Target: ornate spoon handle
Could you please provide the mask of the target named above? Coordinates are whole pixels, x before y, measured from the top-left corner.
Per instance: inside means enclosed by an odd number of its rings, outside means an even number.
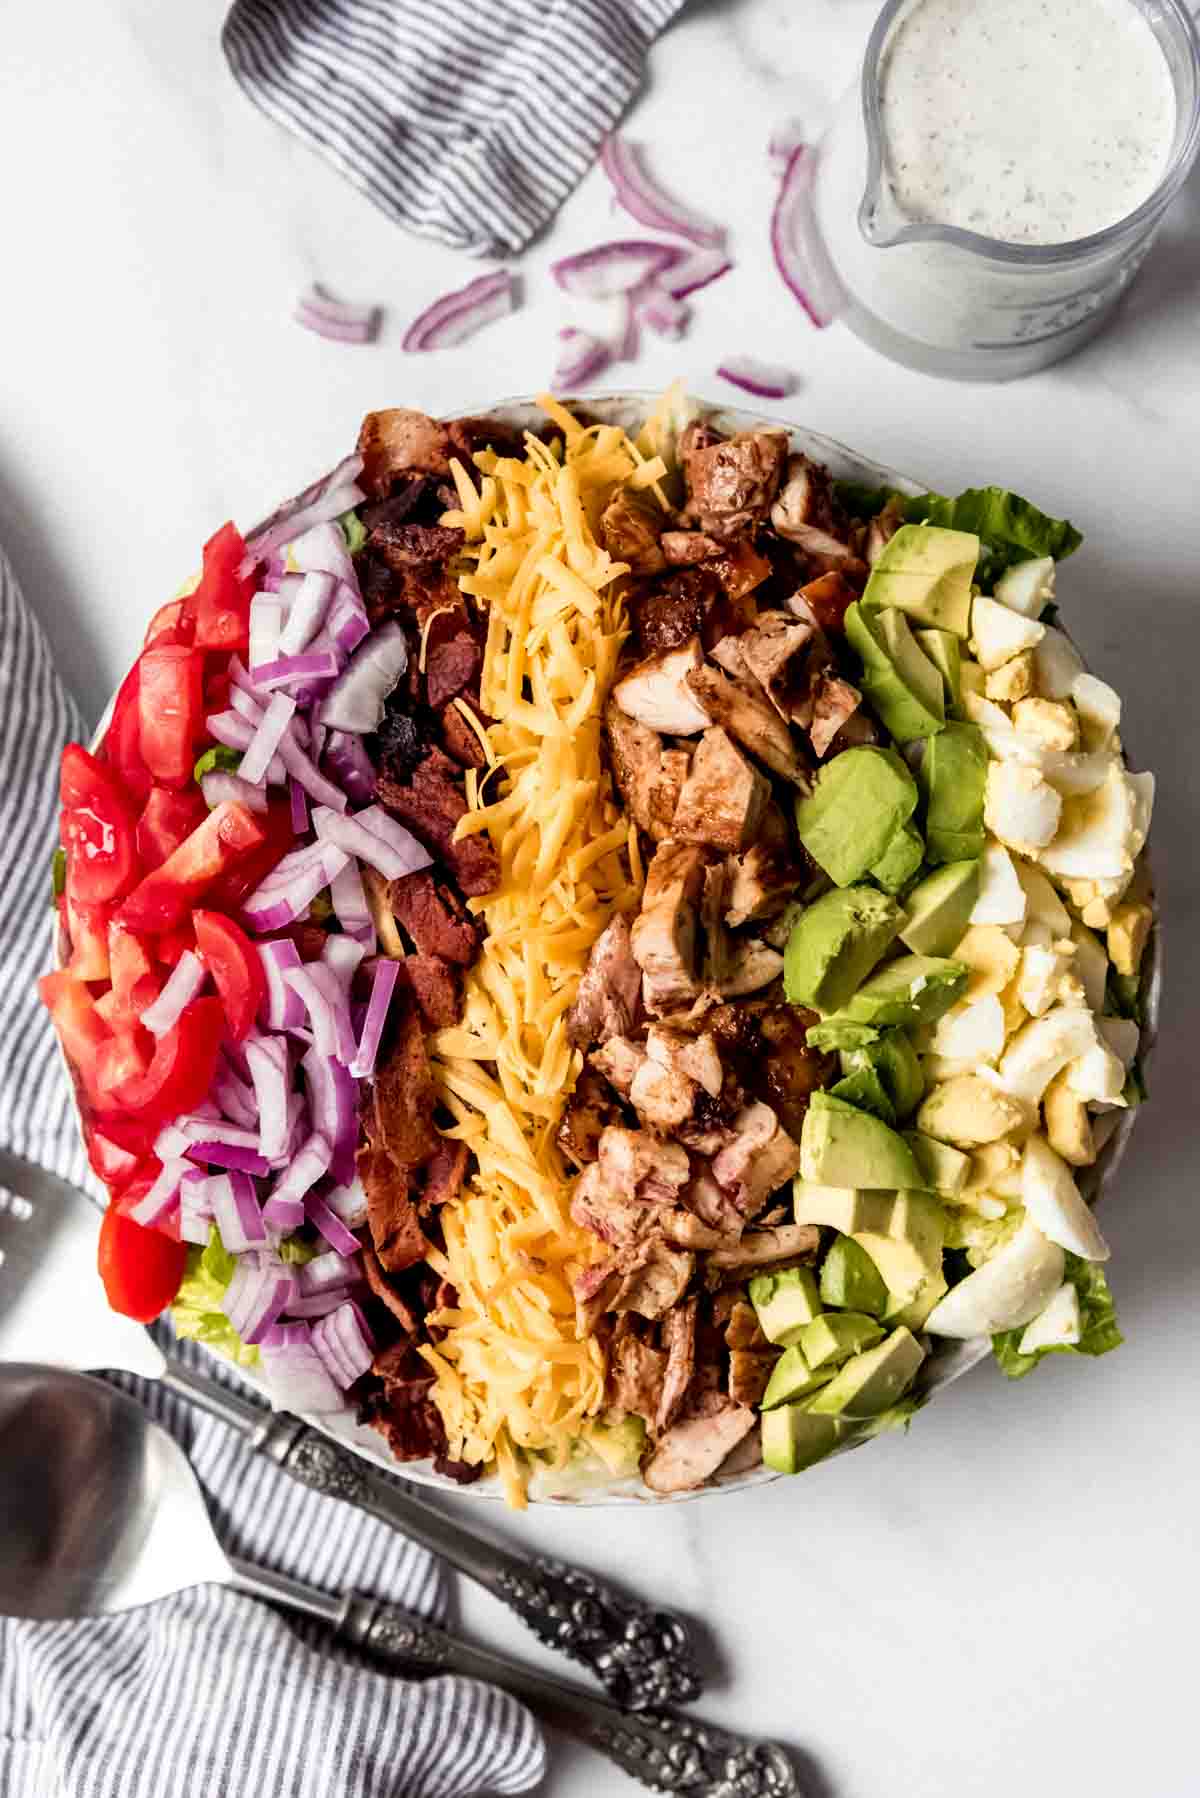
[[[703,1688],[686,1625],[678,1615],[627,1595],[600,1578],[547,1557],[520,1558],[487,1537],[470,1530],[288,1412],[268,1413],[208,1378],[169,1362],[165,1380],[173,1389],[214,1412],[289,1475],[314,1490],[349,1502],[429,1549],[508,1604],[545,1645],[562,1652],[595,1674],[616,1704],[628,1710],[659,1709],[696,1699]]]
[[[803,1798],[797,1772],[785,1750],[777,1743],[752,1741],[713,1725],[657,1712],[626,1713],[580,1689],[561,1684],[515,1662],[468,1645],[394,1607],[352,1594],[345,1601],[336,1627],[339,1637],[403,1672],[454,1673],[495,1684],[528,1704],[541,1720],[596,1749],[651,1789],[696,1798]]]

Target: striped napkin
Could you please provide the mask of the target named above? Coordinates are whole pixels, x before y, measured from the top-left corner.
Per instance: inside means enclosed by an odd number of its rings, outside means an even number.
[[[396,1798],[457,1798],[475,1792],[519,1793],[538,1783],[544,1773],[545,1745],[527,1712],[507,1696],[472,1681],[444,1677],[417,1684],[379,1673],[358,1658],[328,1645],[319,1622],[286,1619],[265,1605],[223,1588],[201,1587],[122,1616],[77,1623],[34,1624],[0,1619],[0,1798]],[[43,632],[25,605],[0,550],[0,919],[0,1141],[80,1183],[91,1183],[49,1024],[33,989],[49,958],[48,879],[57,821],[55,763],[64,742],[84,735],[80,715],[54,672]],[[310,1492],[254,1456],[223,1426],[149,1383],[114,1374],[181,1441],[199,1477],[225,1549],[334,1592],[352,1587],[442,1621],[447,1598],[444,1570],[428,1553],[341,1503]],[[214,1361],[192,1344],[181,1344],[181,1358],[214,1373]]]
[[[409,230],[479,256],[502,257],[520,251],[548,221],[587,171],[605,134],[615,126],[639,85],[647,47],[683,5],[683,0],[236,0],[224,26],[223,45],[232,73],[247,95],[272,119],[299,134],[395,221]]]

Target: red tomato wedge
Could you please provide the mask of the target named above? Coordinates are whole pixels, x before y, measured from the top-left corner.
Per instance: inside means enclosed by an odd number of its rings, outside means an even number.
[[[136,855],[134,821],[119,782],[108,768],[78,744],[69,744],[63,752],[60,771],[61,820],[59,834],[67,855],[66,886],[68,897],[82,905],[102,904],[122,896],[135,882],[139,872]]]
[[[109,1012],[112,1023],[117,1027],[133,1025],[161,990],[162,978],[156,971],[149,948],[138,936],[117,925],[110,925],[108,935],[110,978],[112,983]]]
[[[193,648],[178,644],[149,648],[140,657],[138,698],[139,738],[142,758],[156,782],[183,788],[192,781],[196,745],[203,731],[203,656]]]
[[[101,1227],[97,1264],[109,1303],[113,1310],[142,1322],[152,1321],[172,1302],[182,1281],[187,1259],[187,1246],[161,1231],[139,1225],[114,1203],[107,1211]]]
[[[97,1055],[102,1044],[110,1038],[110,1030],[96,1011],[92,997],[86,985],[68,970],[42,976],[38,983],[39,994],[50,1013],[64,1050],[90,1102],[95,1105],[100,1097],[97,1079]]]
[[[255,820],[263,839],[261,843],[231,867],[206,894],[206,902],[211,908],[234,913],[296,843],[288,800],[271,799],[266,814],[256,814]]]
[[[89,1162],[94,1172],[113,1193],[125,1191],[146,1166],[144,1158],[120,1145],[95,1128],[86,1131],[86,1144]]]
[[[119,1103],[116,1096],[119,1089],[144,1076],[154,1053],[154,1039],[145,1031],[135,1025],[117,1031],[98,1046],[95,1055],[95,1082],[98,1098],[102,1107],[110,1109]]]
[[[168,602],[160,607],[153,617],[145,635],[144,648],[180,644],[193,644],[195,632],[195,622],[188,611],[186,598]]]
[[[106,980],[110,977],[110,963],[108,943],[108,925],[111,907],[101,905],[82,905],[75,902],[68,893],[63,902],[67,930],[72,946],[69,969],[77,978],[88,983]]]
[[[229,1034],[234,1041],[242,1041],[252,1028],[266,992],[266,982],[261,960],[253,943],[238,924],[218,911],[196,910],[193,916],[197,949],[213,978],[227,1018]]]
[[[139,802],[145,798],[152,784],[151,777],[142,757],[138,695],[140,682],[139,664],[135,664],[123,682],[114,702],[112,717],[103,742],[103,755],[116,771],[121,787],[131,801]]]
[[[146,876],[120,906],[116,920],[135,932],[154,935],[173,929],[213,883],[264,843],[264,834],[247,808],[231,800],[218,805],[158,869]]]
[[[146,869],[159,868],[169,857],[204,821],[208,814],[208,809],[199,790],[193,786],[181,792],[162,787],[153,788],[147,799],[136,829],[136,843],[138,858]]]
[[[120,1108],[163,1123],[193,1109],[207,1097],[215,1075],[219,1047],[225,1031],[225,1016],[219,1000],[209,997],[192,1000],[173,1027],[157,1040],[148,1068],[113,1088],[112,1097]]]
[[[239,577],[237,570],[246,555],[244,540],[231,522],[224,525],[204,547],[202,578],[187,603],[195,619],[195,643],[204,648],[234,650],[248,646],[250,602],[254,586],[253,579]]]

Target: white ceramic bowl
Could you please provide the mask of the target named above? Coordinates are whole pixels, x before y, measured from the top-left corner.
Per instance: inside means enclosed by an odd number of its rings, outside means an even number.
[[[834,440],[797,425],[786,425],[740,407],[706,407],[706,414],[718,429],[729,434],[764,425],[787,430],[792,448],[828,466],[837,477],[871,485],[887,485],[912,495],[928,491],[930,485],[863,457]],[[786,1476],[760,1468],[713,1481],[695,1492],[659,1496],[636,1479],[612,1480],[579,1491],[567,1483],[557,1489],[550,1471],[536,1474],[530,1502],[583,1505],[622,1505],[679,1503],[753,1488]],[[358,1426],[350,1413],[309,1416],[306,1421],[385,1471],[422,1485],[440,1488],[461,1497],[502,1503],[500,1482],[492,1475],[462,1487],[435,1472],[431,1461],[396,1462],[376,1431]],[[936,1338],[918,1379],[918,1389],[931,1394],[967,1372],[991,1352],[988,1337],[962,1342]],[[584,407],[591,418],[636,430],[659,397],[657,393],[636,391],[619,394],[566,397],[564,404]],[[1111,1186],[1138,1113],[1124,1111],[1094,1166],[1083,1171],[1077,1184],[1093,1203]],[[1150,1052],[1157,1025],[1161,979],[1161,952],[1157,925],[1148,951],[1145,1024],[1139,1049],[1144,1063]],[[482,407],[473,414],[522,428],[539,426],[545,418],[533,397],[523,396]],[[267,1398],[266,1384],[251,1372],[243,1376]],[[66,944],[56,939],[56,959],[61,966]],[[99,739],[107,724],[107,713],[96,734]],[[861,1445],[851,1442],[837,1453]]]

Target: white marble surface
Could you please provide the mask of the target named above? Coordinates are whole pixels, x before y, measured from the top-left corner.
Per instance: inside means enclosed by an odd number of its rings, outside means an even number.
[[[1127,741],[1162,780],[1155,831],[1168,935],[1168,990],[1150,1112],[1106,1218],[1127,1347],[1102,1364],[1052,1363],[1016,1389],[982,1369],[918,1420],[912,1434],[758,1493],[649,1512],[538,1515],[507,1523],[508,1534],[586,1559],[707,1618],[723,1644],[726,1671],[707,1708],[738,1728],[784,1736],[813,1757],[813,1791],[843,1798],[1007,1798],[1014,1792],[1186,1798],[1200,1790],[1194,1745],[1198,1473],[1198,1246],[1195,1191],[1196,829],[1200,788],[1195,666],[1200,647],[1196,470],[1200,463],[1200,187],[1185,194],[1122,319],[1080,358],[1030,382],[999,388],[951,386],[890,367],[839,329],[816,335],[776,281],[767,258],[765,142],[772,124],[796,112],[814,126],[852,69],[873,10],[864,0],[709,0],[691,5],[657,47],[630,129],[652,143],[664,176],[736,221],[737,272],[700,300],[694,332],[679,347],[656,344],[612,385],[663,383],[678,372],[711,397],[720,353],[746,347],[797,367],[802,391],[781,410],[950,491],[979,480],[1011,485],[1080,523],[1088,540],[1061,580],[1070,622],[1098,668],[1127,694]],[[6,8],[0,60],[0,144],[5,172],[0,399],[0,536],[93,718],[137,644],[147,615],[193,565],[201,541],[227,515],[248,523],[345,452],[365,408],[402,401],[444,412],[543,384],[564,312],[545,273],[552,255],[593,242],[613,226],[606,186],[595,172],[525,263],[525,309],[458,353],[404,358],[399,335],[419,304],[472,272],[452,256],[401,236],[330,171],[256,115],[227,77],[216,42],[222,1],[94,0],[91,6]],[[324,345],[287,322],[295,291],[310,278],[390,307],[383,341],[368,351]],[[613,1798],[632,1787],[581,1752],[562,1752],[549,1781],[556,1798]],[[463,1598],[469,1625],[516,1648],[520,1634],[488,1600]]]

